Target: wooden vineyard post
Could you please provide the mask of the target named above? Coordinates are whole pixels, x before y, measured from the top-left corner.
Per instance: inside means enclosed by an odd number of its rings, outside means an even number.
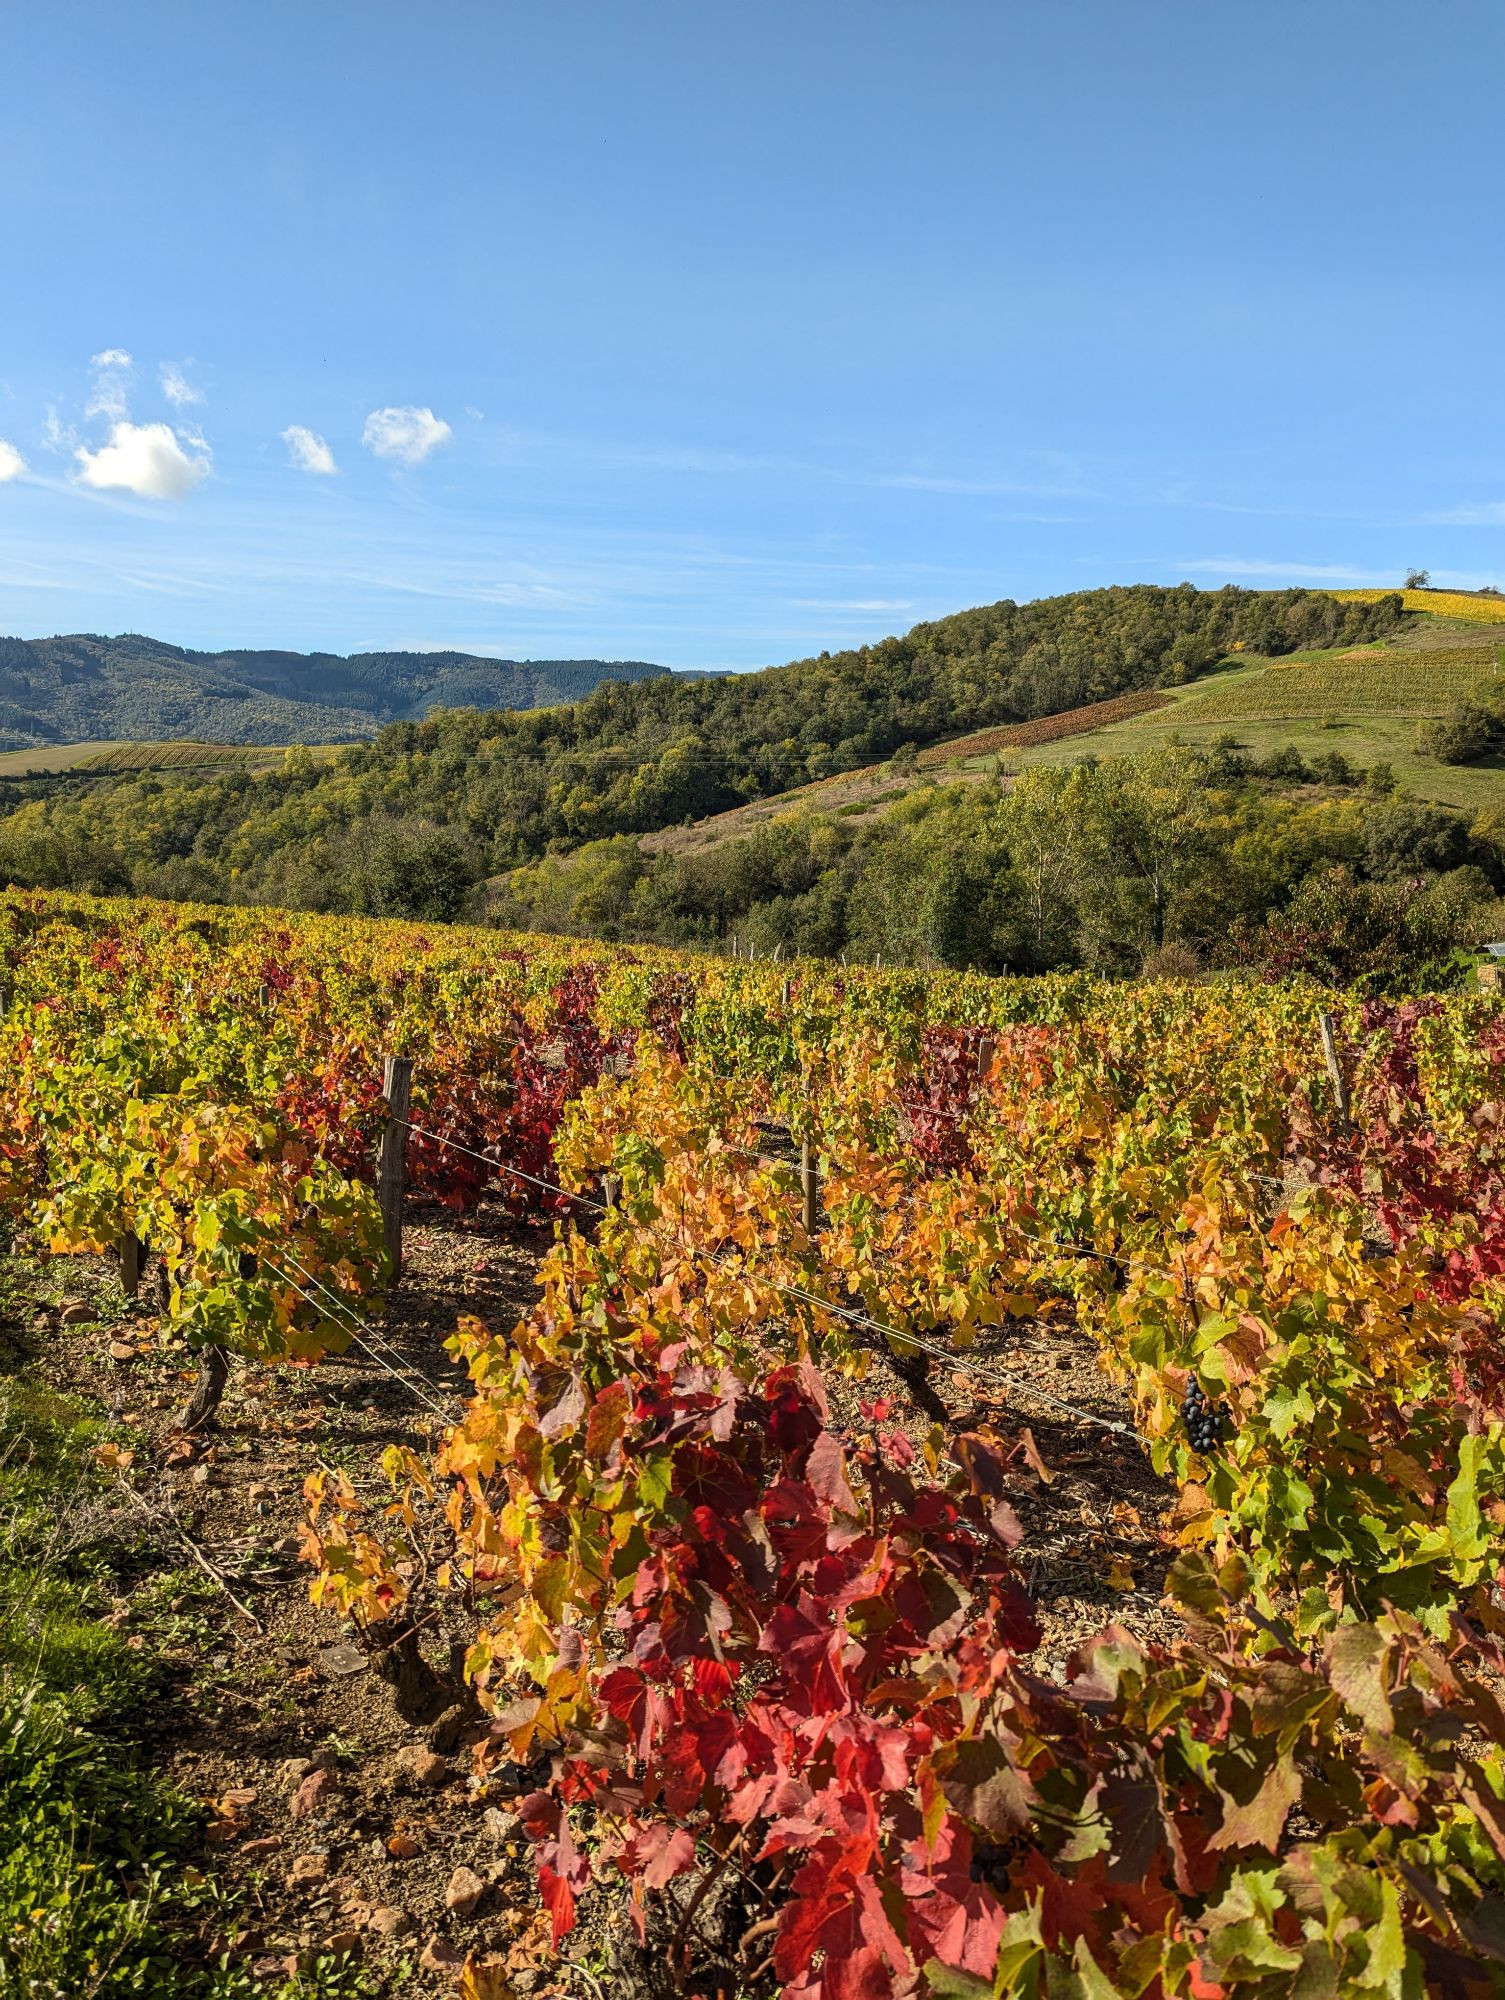
[[[381,1139],[378,1184],[385,1240],[395,1279],[400,1272],[402,1260],[402,1210],[405,1182],[405,1145],[411,1091],[412,1059],[389,1055],[384,1060],[383,1092],[390,1113]]]
[[[620,1200],[620,1183],[617,1176],[608,1173],[603,1176],[602,1184],[604,1204],[607,1210],[613,1210],[618,1207]]]
[[[127,1231],[121,1235],[119,1246],[120,1277],[123,1290],[127,1297],[134,1297],[139,1290],[143,1263],[143,1244],[135,1232]]]
[[[803,1198],[803,1225],[807,1235],[813,1243],[819,1224],[819,1187],[818,1168],[810,1141],[807,1137],[801,1143],[801,1179]]]
[[[1319,1013],[1319,1026],[1326,1065],[1335,1093],[1341,1123],[1345,1129],[1351,1129],[1350,1099],[1337,1048],[1334,1019],[1328,1012]]]

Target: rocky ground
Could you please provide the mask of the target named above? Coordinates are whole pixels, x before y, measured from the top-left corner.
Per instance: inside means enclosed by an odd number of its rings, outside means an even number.
[[[192,1944],[210,1956],[229,1951],[271,1982],[322,1954],[343,1954],[367,1967],[370,1993],[453,1991],[468,1955],[495,1968],[495,1991],[560,1997],[621,1992],[627,1918],[606,1904],[576,1936],[568,1963],[554,1961],[514,1804],[536,1780],[508,1765],[484,1779],[475,1774],[458,1714],[421,1730],[400,1721],[387,1686],[333,1614],[312,1607],[297,1538],[305,1476],[326,1465],[374,1486],[383,1446],[429,1442],[465,1387],[440,1345],[462,1312],[504,1327],[528,1308],[551,1227],[518,1222],[496,1201],[469,1218],[415,1206],[408,1223],[404,1283],[383,1329],[382,1359],[360,1351],[311,1369],[235,1368],[215,1433],[195,1446],[175,1426],[193,1372],[186,1352],[163,1347],[149,1286],[128,1302],[110,1265],[83,1259],[50,1265],[52,1301],[36,1313],[34,1352],[55,1383],[104,1405],[121,1440],[107,1504],[138,1553],[108,1618],[161,1659],[160,1694],[145,1727],[150,1752],[209,1812],[207,1869],[227,1885],[225,1926]],[[1021,1555],[1046,1628],[1040,1667],[1061,1674],[1076,1643],[1113,1619],[1159,1637],[1165,1551],[1154,1532],[1173,1499],[1137,1444],[1056,1407],[1054,1397],[1111,1421],[1127,1417],[1122,1395],[1101,1373],[1094,1347],[1072,1324],[1047,1320],[1004,1331],[953,1368],[937,1363],[931,1383],[953,1425],[1032,1435],[1011,1498],[1027,1532]],[[881,1386],[903,1402],[907,1386],[896,1376]],[[908,1404],[914,1429],[930,1420]]]

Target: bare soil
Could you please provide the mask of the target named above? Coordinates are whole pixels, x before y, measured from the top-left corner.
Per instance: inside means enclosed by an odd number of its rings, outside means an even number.
[[[635,1950],[624,1910],[607,1897],[588,1898],[566,1963],[554,1962],[515,1803],[541,1776],[508,1766],[482,1779],[453,1716],[426,1731],[400,1721],[389,1690],[334,1614],[313,1608],[298,1548],[304,1478],[325,1465],[376,1491],[383,1447],[431,1443],[467,1386],[441,1345],[462,1312],[504,1328],[529,1309],[552,1226],[518,1221],[496,1200],[465,1220],[432,1205],[410,1208],[404,1280],[382,1329],[384,1361],[358,1351],[312,1368],[235,1366],[215,1433],[191,1450],[175,1427],[194,1370],[182,1348],[164,1347],[148,1286],[128,1302],[109,1263],[79,1258],[66,1267],[67,1298],[91,1317],[65,1329],[48,1313],[41,1365],[57,1386],[96,1398],[135,1439],[118,1511],[138,1517],[146,1580],[113,1607],[112,1621],[158,1651],[164,1668],[160,1700],[145,1724],[151,1754],[186,1793],[210,1805],[208,1866],[235,1885],[255,1917],[198,1942],[205,1952],[229,1950],[269,1976],[330,1948],[362,1958],[383,1995],[451,1990],[466,1952],[504,1959],[514,1992],[561,1996],[658,1992],[667,1973]],[[1167,1554],[1154,1531],[1174,1498],[1139,1445],[1058,1408],[1047,1396],[1108,1420],[1127,1421],[1127,1403],[1077,1326],[1051,1318],[1001,1329],[970,1355],[934,1365],[929,1382],[952,1427],[1032,1432],[1037,1466],[1020,1461],[1010,1498],[1027,1532],[1020,1554],[1046,1632],[1037,1667],[1060,1676],[1075,1645],[1114,1619],[1147,1638],[1170,1629],[1159,1600]],[[880,1358],[864,1393],[892,1393],[916,1437],[930,1426],[903,1377]],[[479,1878],[479,1899],[454,1906],[457,1869]],[[834,1384],[837,1417],[855,1413],[855,1390]]]

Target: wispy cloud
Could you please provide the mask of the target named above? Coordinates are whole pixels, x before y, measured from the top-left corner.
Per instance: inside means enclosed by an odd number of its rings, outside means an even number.
[[[203,391],[192,383],[177,364],[163,362],[160,367],[159,376],[162,392],[169,402],[178,407],[203,403],[205,399]]]
[[[1498,526],[1505,525],[1505,502],[1497,501],[1462,506],[1425,517],[1427,525]]]
[[[109,442],[95,451],[80,446],[76,452],[80,482],[96,489],[123,489],[144,498],[182,500],[207,473],[213,461],[207,444],[194,434],[176,432],[166,423],[135,424],[121,420],[112,426]]]
[[[55,406],[49,405],[46,412],[43,429],[43,439],[46,450],[55,453],[71,453],[77,445],[78,434],[75,426],[62,421]]]
[[[367,417],[362,436],[362,443],[377,456],[409,465],[418,465],[437,448],[451,440],[453,433],[449,423],[437,417],[427,406],[390,406],[371,412]]]
[[[1178,561],[1174,566],[1179,574],[1235,576],[1282,579],[1286,578],[1349,584],[1357,586],[1381,584],[1394,579],[1385,574],[1349,565],[1318,565],[1246,557],[1224,557]]]
[[[796,608],[805,609],[896,614],[914,609],[914,599],[863,598],[841,599],[813,598],[796,598],[791,601]]]
[[[0,485],[15,480],[25,472],[26,466],[23,456],[16,447],[4,439],[0,439]]]
[[[133,364],[131,355],[123,349],[111,347],[95,354],[90,361],[95,375],[91,395],[85,411],[86,417],[101,416],[113,421],[124,420],[128,413],[128,388]]]
[[[288,447],[290,464],[297,469],[312,474],[328,476],[336,474],[338,470],[332,451],[324,438],[305,426],[292,425],[283,430],[281,437]]]

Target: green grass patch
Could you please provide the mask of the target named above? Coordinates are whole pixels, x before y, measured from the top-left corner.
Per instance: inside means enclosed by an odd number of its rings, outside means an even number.
[[[134,1735],[134,1722],[164,1691],[154,1649],[183,1633],[179,1609],[189,1585],[180,1572],[148,1568],[127,1515],[117,1519],[108,1504],[110,1483],[93,1456],[112,1428],[96,1407],[42,1382],[13,1336],[0,1351],[0,1994],[42,2000],[358,2000],[379,1990],[364,1968],[325,1956],[306,1971],[258,1983],[243,1963],[206,1961],[199,1938],[234,1931],[235,1910],[197,1865],[203,1813],[148,1769]],[[25,1323],[46,1277],[13,1257],[0,1270],[0,1316],[12,1329]],[[135,1646],[104,1619],[118,1591],[127,1590],[140,1640]]]

